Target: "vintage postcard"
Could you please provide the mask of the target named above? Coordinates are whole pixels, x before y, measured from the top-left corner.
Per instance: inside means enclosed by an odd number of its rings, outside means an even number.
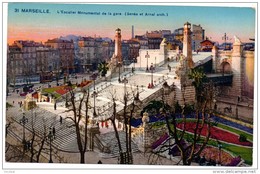
[[[254,121],[256,116],[255,106],[255,51],[257,3],[221,4],[160,3],[154,4],[135,3],[107,4],[93,3],[10,2],[6,4],[7,18],[6,68],[5,85],[4,137],[5,143],[4,166],[22,168],[33,163],[46,165],[50,163],[71,165],[76,164],[87,164],[94,168],[105,168],[129,165],[134,168],[165,166],[175,169],[184,166],[188,169],[194,167],[215,170],[222,168],[236,167],[237,171],[247,168],[247,172],[256,172],[252,168],[256,167],[257,159],[254,155],[257,141],[253,138],[256,134]]]

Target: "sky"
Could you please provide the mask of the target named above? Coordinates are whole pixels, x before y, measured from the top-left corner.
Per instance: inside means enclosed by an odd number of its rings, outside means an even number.
[[[225,32],[232,43],[234,35],[238,36],[242,42],[248,42],[250,38],[255,38],[255,17],[256,13],[254,9],[250,7],[235,7],[231,5],[224,7],[218,7],[211,4],[204,6],[196,3],[196,6],[180,5],[171,5],[165,6],[165,4],[153,5],[136,5],[122,4],[118,5],[110,4],[86,4],[82,3],[74,4],[69,3],[65,4],[59,3],[8,3],[8,12],[7,41],[10,45],[15,40],[33,40],[39,42],[44,42],[51,39],[72,34],[78,36],[97,36],[114,38],[116,28],[121,28],[122,39],[131,39],[132,26],[134,26],[134,35],[141,35],[154,30],[174,30],[182,27],[187,21],[192,24],[201,25],[205,31],[205,35],[214,41],[222,43]],[[91,12],[99,14],[78,14],[79,10],[81,12]],[[28,12],[29,8],[38,12],[36,13]],[[137,16],[125,14],[132,13],[138,14]],[[156,16],[145,16],[145,14],[153,14]],[[157,16],[157,14],[162,14],[165,16]],[[70,14],[61,13],[65,11]],[[39,13],[42,12],[49,12],[47,13]]]

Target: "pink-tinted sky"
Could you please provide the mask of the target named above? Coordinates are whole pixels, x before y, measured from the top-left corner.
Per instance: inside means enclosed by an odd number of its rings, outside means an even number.
[[[121,5],[70,4],[36,3],[9,3],[8,8],[8,43],[11,43],[15,40],[32,40],[45,42],[50,39],[71,34],[79,36],[97,36],[113,38],[115,29],[120,27],[123,39],[129,39],[131,36],[131,29],[133,24],[135,29],[135,34],[143,34],[147,31],[167,29],[173,31],[174,29],[181,28],[186,21],[196,25],[200,24],[205,30],[205,35],[209,37],[214,41],[223,42],[222,38],[225,32],[230,39],[236,34],[243,42],[247,42],[251,38],[255,38],[255,10],[247,7],[242,8],[236,7],[215,7],[209,6],[205,7],[197,6],[165,6]],[[35,9],[37,13],[27,12],[23,12],[24,9]],[[146,13],[153,14],[162,14],[165,16],[145,16]],[[80,12],[85,12],[100,13],[90,15],[77,13]],[[135,13],[139,16],[125,15],[128,13]],[[71,14],[65,14],[61,11],[65,11]],[[38,13],[43,11],[49,13]],[[143,16],[139,15],[143,12]],[[101,14],[106,13],[106,15]]]

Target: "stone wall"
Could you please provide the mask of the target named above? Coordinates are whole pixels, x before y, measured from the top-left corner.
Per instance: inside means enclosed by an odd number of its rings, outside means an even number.
[[[229,51],[220,51],[216,48],[212,49],[213,63],[212,67],[215,72],[220,73],[223,71],[222,63],[225,62],[229,63],[232,69],[233,77],[233,82],[231,87],[228,87],[224,86],[221,91],[223,95],[227,95],[235,97],[240,96],[241,98],[245,97],[249,99],[253,99],[254,93],[254,51],[243,51],[242,45],[243,44],[238,41],[233,45],[233,50]]]
[[[161,126],[163,127],[153,128],[151,123],[150,123],[145,126],[146,127],[141,127],[134,130],[132,134],[132,139],[137,145],[140,151],[144,152],[148,152],[152,150],[151,147],[153,143],[166,133],[168,133],[168,131],[166,125]]]
[[[185,100],[185,103],[194,103],[195,99],[195,90],[194,86],[193,86],[190,84],[186,86],[181,85],[180,83],[176,83],[175,86],[174,90],[176,95],[175,94],[175,99],[176,103],[178,101],[179,104],[181,105],[185,104],[184,103]]]

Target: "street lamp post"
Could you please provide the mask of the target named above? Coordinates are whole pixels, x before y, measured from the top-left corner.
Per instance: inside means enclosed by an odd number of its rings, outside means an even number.
[[[147,65],[146,72],[148,72],[149,71],[148,66],[148,60],[150,57],[150,55],[148,54],[148,50],[145,56],[145,57],[147,60]]]
[[[95,89],[95,81],[97,77],[97,74],[95,73],[94,72],[91,76],[92,81],[93,79],[94,85],[94,91]]]
[[[93,114],[94,118],[97,116],[96,111],[96,102],[95,104],[96,100],[97,92],[94,90],[93,94],[94,100]]]
[[[53,132],[53,130],[50,126],[49,131],[49,133],[47,138],[50,142],[50,154],[48,155],[50,155],[49,159],[49,163],[53,163],[52,158],[52,142],[54,137]]]
[[[224,40],[224,50],[228,50],[230,48],[227,48],[227,40],[232,40],[230,39],[229,39],[226,33],[224,33],[224,37],[223,35],[222,40]]]
[[[217,103],[216,99],[213,99],[214,107],[214,111],[218,110],[217,109],[217,106],[216,101]]]
[[[120,74],[121,62],[118,62],[119,72],[118,82],[120,83],[121,81]]]
[[[134,68],[133,66],[133,73],[135,70],[135,64],[136,58],[133,58],[133,64]]]
[[[96,117],[97,116],[95,107],[95,103],[97,94],[95,87],[95,82],[97,75],[95,72],[94,75],[93,73],[91,77],[94,82],[94,90],[93,94],[94,102],[93,112],[93,116]]]
[[[20,124],[24,125],[23,126],[23,137],[22,142],[24,146],[26,144],[25,137],[25,124],[28,123],[28,118],[25,117],[25,113],[23,111],[23,116],[21,120],[20,118]]]
[[[150,67],[151,75],[151,88],[155,87],[154,86],[153,81],[153,73],[155,69],[154,65],[153,67],[153,62]]]
[[[124,96],[125,98],[123,99],[126,99],[126,85],[128,82],[127,78],[125,76],[124,79],[122,81],[124,84]]]

